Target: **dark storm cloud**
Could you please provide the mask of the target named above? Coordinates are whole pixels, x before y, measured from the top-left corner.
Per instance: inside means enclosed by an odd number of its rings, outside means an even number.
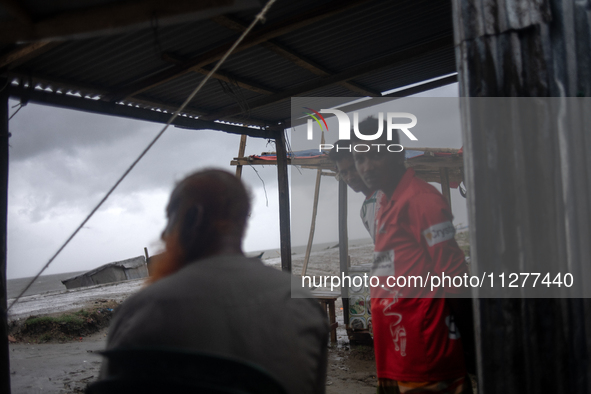
[[[20,110],[10,122],[11,140],[11,160],[22,160],[52,151],[60,151],[71,155],[74,149],[89,146],[100,147],[109,144],[114,141],[139,132],[142,127],[141,123],[130,120],[104,116],[40,105],[29,104]],[[15,105],[16,101],[11,100],[10,104]]]
[[[163,125],[65,110],[42,106],[29,105],[21,110],[10,123],[11,136],[10,166],[11,198],[13,203],[19,205],[19,213],[26,215],[34,222],[64,210],[73,209],[88,211],[95,205],[161,129]],[[229,161],[238,153],[239,136],[211,130],[189,130],[170,127],[136,167],[121,184],[105,206],[116,203],[118,196],[153,190],[171,190],[175,182],[195,170],[207,167],[218,167],[235,172]],[[247,145],[250,150],[266,148],[266,140],[249,139]],[[245,173],[245,180],[260,183],[256,174]]]

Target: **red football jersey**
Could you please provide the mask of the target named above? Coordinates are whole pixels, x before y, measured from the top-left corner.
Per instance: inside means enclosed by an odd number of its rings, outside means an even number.
[[[415,177],[413,169],[408,169],[390,199],[383,196],[378,216],[374,260],[371,276],[380,277],[380,286],[371,288],[372,300],[371,304],[377,371],[378,377],[404,381],[432,381],[453,379],[466,374],[462,345],[448,305],[444,298],[445,292],[465,292],[466,288],[438,287],[431,291],[428,280],[423,287],[415,284],[406,286],[387,285],[387,277],[419,277],[426,278],[431,275],[463,276],[467,271],[464,255],[454,239],[455,229],[452,222],[453,218],[449,206],[442,195],[431,185]]]

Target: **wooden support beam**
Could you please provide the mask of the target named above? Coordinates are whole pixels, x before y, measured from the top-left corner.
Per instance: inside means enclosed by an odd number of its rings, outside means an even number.
[[[331,75],[331,72],[309,60],[305,59],[300,55],[293,52],[282,45],[271,41],[267,41],[260,44],[263,47],[288,60],[298,66],[307,70],[316,75],[324,77]],[[239,32],[243,32],[247,27],[247,25],[228,15],[222,15],[210,19],[211,20],[229,29]],[[376,91],[362,86],[356,83],[348,81],[343,81],[338,83],[351,91],[359,93],[364,96],[377,97],[381,97],[381,92]]]
[[[9,110],[8,93],[6,89],[0,93],[0,377],[0,393],[10,393],[10,372],[7,317],[7,285],[6,281],[7,251],[7,213],[8,195],[9,135]],[[5,81],[0,80],[3,86]]]
[[[398,51],[387,56],[355,66],[332,76],[313,80],[303,83],[292,89],[277,93],[270,96],[251,100],[248,103],[248,108],[252,110],[276,103],[294,96],[303,95],[311,91],[343,81],[347,80],[384,68],[408,63],[409,59],[422,57],[430,52],[439,50],[443,47],[453,48],[453,41],[451,36],[436,38],[429,41]],[[204,119],[212,120],[217,119],[223,119],[227,116],[233,116],[243,113],[244,109],[237,105],[232,105],[210,114],[204,117]]]
[[[279,208],[280,230],[281,265],[283,271],[291,273],[292,269],[291,252],[290,214],[289,186],[288,177],[288,169],[286,143],[284,131],[282,130],[275,135],[275,140],[277,155],[278,187],[279,195]]]
[[[288,33],[315,23],[332,16],[363,4],[372,0],[333,0],[333,1],[290,18],[262,28],[246,37],[239,46],[235,48],[234,53],[238,53],[268,40]],[[225,53],[233,44],[233,39],[232,41],[211,50],[181,65],[176,66],[138,81],[106,98],[107,100],[114,101],[135,95],[173,79],[177,78],[196,69],[201,68],[222,58]]]
[[[420,157],[416,157],[406,161],[406,167],[414,169],[418,177],[428,182],[432,182],[441,183],[441,178],[439,169],[443,167],[447,168],[449,181],[459,183],[463,180],[462,170],[463,166],[461,160],[456,160],[452,166],[449,163],[450,158],[436,158],[430,163],[419,162]],[[334,176],[336,168],[332,162],[324,157],[319,158],[296,158],[287,160],[288,165],[296,165],[301,168],[316,170],[320,168],[324,170],[333,171],[330,173],[323,173],[322,175]],[[270,160],[248,157],[236,157],[229,164],[234,166],[241,165],[276,165],[278,160]]]
[[[234,7],[234,0],[179,1],[157,0],[144,1],[132,0],[113,2],[108,4],[72,10],[57,10],[56,15],[40,20],[32,20],[22,8],[15,8],[17,2],[12,0],[1,0],[6,9],[7,4],[11,4],[10,9],[13,15],[18,15],[19,21],[7,22],[0,26],[0,42],[32,41],[58,37],[67,38],[74,38],[87,37],[93,34],[120,32],[130,28],[148,27],[154,18],[158,18],[159,23],[164,24],[199,19],[199,13],[220,9],[220,13],[251,7],[255,4],[243,4],[239,7]]]
[[[59,45],[62,42],[56,41],[52,42],[48,41],[40,41],[37,42],[21,45],[9,52],[1,56],[0,57],[0,69],[5,67],[9,69],[16,67],[33,58]]]
[[[343,180],[339,180],[338,193],[338,215],[339,237],[339,261],[341,274],[348,275],[348,262],[349,258],[348,253],[348,229],[347,222],[348,200],[347,198],[348,186]],[[349,322],[349,297],[348,290],[345,286],[341,286],[341,294],[343,306],[343,316],[345,325],[348,326]]]
[[[444,167],[439,168],[440,174],[440,181],[443,195],[447,201],[449,205],[451,211],[451,203],[450,184],[448,170],[448,168]]]
[[[212,75],[212,78],[224,81],[231,84],[235,84],[240,87],[260,94],[269,95],[275,93],[273,90],[258,84],[240,79],[226,72],[218,71]],[[181,64],[187,60],[169,53],[162,54],[162,59],[173,64]],[[204,67],[202,68],[198,68],[192,71],[205,75],[208,75],[212,67]]]
[[[246,135],[242,135],[240,140],[239,151],[239,157],[243,157],[245,152],[247,137]],[[236,177],[240,179],[242,174],[242,167],[243,167],[240,163],[236,168]]]
[[[286,164],[291,165],[306,166],[310,167],[327,169],[331,170],[335,170],[336,168],[334,164],[331,160],[324,156],[323,157],[313,158],[298,158],[296,157],[292,159],[288,158]],[[231,163],[231,165],[273,165],[277,164],[277,160],[269,160],[246,157],[236,157]]]

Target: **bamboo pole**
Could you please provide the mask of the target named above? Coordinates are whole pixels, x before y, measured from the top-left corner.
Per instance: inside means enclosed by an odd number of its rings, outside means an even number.
[[[315,225],[316,221],[318,204],[319,196],[320,183],[322,174],[322,169],[318,169],[317,172],[315,188],[312,218],[308,242],[305,255],[302,271],[302,277],[306,274],[308,264],[315,231]]]

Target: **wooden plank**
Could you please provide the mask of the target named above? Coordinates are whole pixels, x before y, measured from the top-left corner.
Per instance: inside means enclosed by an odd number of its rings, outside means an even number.
[[[247,103],[247,107],[251,110],[259,108],[285,100],[295,96],[300,96],[317,89],[351,79],[383,68],[406,64],[413,58],[420,58],[433,51],[439,51],[443,48],[447,47],[452,48],[453,41],[451,36],[447,37],[439,37],[408,48],[397,51],[387,56],[352,67],[344,71],[331,76],[312,80],[298,85],[297,87],[287,90],[265,97],[252,99]],[[228,116],[234,116],[243,113],[244,109],[237,105],[232,105],[214,112],[204,117],[204,119],[213,120],[221,120]]]
[[[296,53],[282,45],[271,41],[267,41],[260,44],[263,47],[288,60],[294,64],[311,72],[316,75],[324,77],[331,75],[330,71]],[[224,27],[239,32],[243,32],[247,27],[247,25],[228,15],[222,15],[210,19]],[[350,81],[343,81],[338,83],[351,91],[359,93],[364,96],[377,97],[381,97],[381,92],[375,91]]]
[[[277,132],[275,140],[277,155],[278,188],[279,194],[279,209],[280,229],[281,263],[282,270],[291,273],[291,245],[290,222],[290,209],[289,194],[288,173],[287,152],[286,148],[285,135],[283,130]]]
[[[336,299],[341,296],[341,293],[336,291],[319,290],[315,290],[311,292],[316,298],[321,299]]]
[[[233,52],[236,53],[243,51],[268,40],[288,33],[307,26],[345,11],[363,4],[372,0],[334,0],[319,7],[311,9],[301,14],[296,15],[290,18],[262,28],[246,37],[243,41]],[[233,39],[232,41],[211,50],[183,64],[161,72],[138,81],[106,98],[107,100],[114,101],[127,97],[135,95],[173,79],[177,78],[195,69],[203,67],[220,59],[233,44]]]
[[[461,168],[463,161],[444,157],[437,158],[432,158],[425,160],[418,160],[421,158],[412,158],[407,161],[407,167],[420,167],[420,169],[425,169],[429,168],[433,171],[438,171],[439,168],[444,167],[452,170]],[[287,160],[289,164],[316,168],[320,167],[328,170],[334,170],[335,168],[334,164],[325,158],[319,158],[299,159],[296,158]],[[233,165],[271,165],[276,164],[276,160],[271,160],[247,157],[249,158],[236,158],[230,163]]]
[[[314,166],[332,170],[336,169],[333,163],[327,158],[322,157],[320,158],[313,158],[305,159],[301,158],[287,159],[288,164],[293,165],[301,165]],[[230,163],[233,165],[274,165],[278,162],[275,160],[269,160],[249,157],[247,158],[242,157],[234,158],[234,160]]]

